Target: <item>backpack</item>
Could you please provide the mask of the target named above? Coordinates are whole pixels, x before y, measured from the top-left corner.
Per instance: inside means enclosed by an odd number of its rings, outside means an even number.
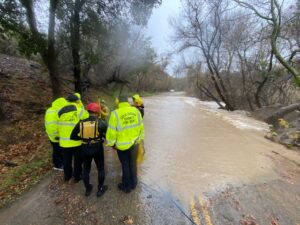
[[[100,135],[98,129],[98,120],[94,121],[81,121],[80,124],[80,135],[82,139],[83,143],[89,144],[92,143],[98,142],[100,139]]]

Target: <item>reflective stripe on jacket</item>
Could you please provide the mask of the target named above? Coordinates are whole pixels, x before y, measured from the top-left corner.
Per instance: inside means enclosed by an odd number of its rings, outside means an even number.
[[[59,142],[58,137],[59,137],[58,132],[58,110],[59,110],[68,102],[63,98],[58,98],[53,102],[51,107],[47,109],[46,113],[45,114],[45,129],[48,136],[51,142]]]
[[[122,150],[126,150],[130,148],[134,144],[145,138],[144,137],[144,129],[143,120],[139,111],[134,107],[130,106],[130,104],[126,102],[121,102],[118,109],[114,110],[111,114],[109,121],[107,132],[106,134],[107,146],[116,146],[117,149]]]
[[[58,113],[59,120],[58,121],[59,142],[60,147],[68,148],[72,147],[76,147],[81,145],[81,141],[79,141],[71,140],[70,138],[72,131],[76,125],[80,120],[85,119],[88,114],[88,112],[83,108],[82,108],[75,103],[70,103],[61,109],[60,109]]]

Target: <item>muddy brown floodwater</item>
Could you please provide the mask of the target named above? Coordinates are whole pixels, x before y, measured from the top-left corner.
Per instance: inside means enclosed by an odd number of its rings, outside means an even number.
[[[82,184],[67,186],[61,184],[71,197],[80,196],[80,201],[91,208],[82,217],[72,216],[72,224],[196,224],[209,225],[216,224],[225,225],[237,224],[300,225],[300,174],[299,169],[300,157],[298,152],[289,150],[280,145],[271,142],[263,138],[267,125],[248,117],[242,112],[231,113],[217,109],[210,103],[201,102],[193,98],[186,97],[181,93],[172,93],[145,98],[145,138],[146,159],[139,168],[139,184],[137,190],[127,195],[119,192],[116,187],[120,179],[120,165],[114,152],[107,149],[106,156],[106,164],[108,191],[100,200],[95,197],[84,198]],[[62,214],[66,207],[63,201],[57,205],[57,196],[49,195],[41,186],[49,183],[49,178],[54,180],[58,177],[54,174],[15,203],[0,212],[0,220],[6,224],[57,224],[70,222],[70,218]],[[96,185],[96,175],[93,169],[92,180]],[[72,211],[76,209],[69,206]],[[36,212],[33,216],[32,211]]]

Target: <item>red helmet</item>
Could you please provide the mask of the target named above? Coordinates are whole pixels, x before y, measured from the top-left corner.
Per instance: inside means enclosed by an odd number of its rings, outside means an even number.
[[[100,105],[97,103],[96,103],[92,102],[94,103],[89,103],[87,106],[87,110],[94,113],[100,113],[101,109]]]

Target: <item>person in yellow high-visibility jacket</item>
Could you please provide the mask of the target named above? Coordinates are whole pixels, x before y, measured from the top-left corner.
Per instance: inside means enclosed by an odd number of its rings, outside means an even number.
[[[85,110],[84,104],[83,104],[81,96],[79,93],[74,93],[74,95],[78,97],[78,100],[76,101],[77,105],[80,109],[79,109],[81,114],[79,116],[80,118],[84,118],[84,119],[89,117],[89,114],[87,110]]]
[[[103,98],[100,102],[101,107],[101,111],[100,118],[102,120],[107,120],[107,119],[109,115],[110,111],[104,99]]]
[[[89,115],[87,111],[82,107],[81,102],[77,95],[72,94],[67,97],[68,103],[63,108],[59,110],[58,114],[59,120],[58,124],[59,138],[59,144],[63,151],[64,180],[69,181],[74,175],[74,181],[78,183],[81,179],[82,168],[81,149],[81,140],[71,140],[70,137],[73,130],[77,123],[81,120],[88,118]],[[73,160],[74,155],[74,174],[73,171],[72,162]]]
[[[63,155],[62,151],[59,146],[58,122],[59,118],[58,117],[58,112],[63,106],[67,104],[67,100],[61,97],[52,102],[52,104],[50,108],[48,108],[45,114],[45,129],[53,149],[52,155],[53,169],[56,170],[63,171]]]
[[[143,102],[141,98],[138,94],[136,94],[132,96],[134,106],[139,110],[142,116],[143,118],[144,116],[144,106]]]
[[[118,188],[126,193],[128,193],[136,187],[137,183],[137,167],[136,163],[137,155],[137,143],[144,139],[144,129],[143,120],[141,114],[139,110],[129,104],[127,96],[120,96],[119,99],[118,108],[111,113],[109,120],[108,127],[106,135],[107,145],[117,150],[117,153],[122,166],[122,182],[118,184]]]

